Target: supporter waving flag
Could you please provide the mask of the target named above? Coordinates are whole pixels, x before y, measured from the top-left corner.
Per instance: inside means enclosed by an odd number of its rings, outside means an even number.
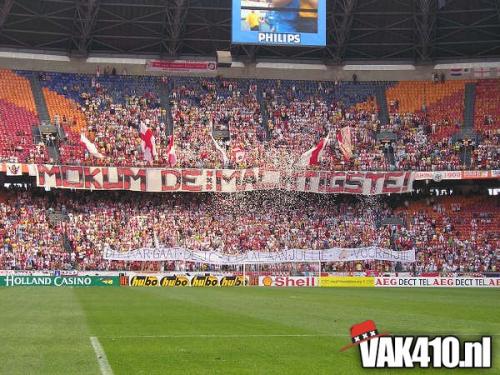
[[[226,152],[219,144],[215,139],[211,133],[210,136],[216,148],[222,155],[223,159],[223,164],[225,168],[229,163],[229,159]]]
[[[243,162],[245,159],[245,150],[239,147],[237,147],[232,150],[232,154],[236,162],[239,163]]]
[[[152,162],[156,154],[155,138],[151,129],[142,121],[140,124],[140,136],[142,140],[141,145],[145,161]]]
[[[84,145],[85,146],[87,151],[93,156],[100,159],[104,158],[104,154],[103,156],[98,150],[95,144],[93,143],[82,133],[81,136],[80,140]]]
[[[168,162],[170,167],[174,167],[176,164],[177,160],[175,150],[174,137],[175,136],[171,135],[169,137],[169,142],[167,150]]]
[[[350,128],[347,126],[337,131],[337,135],[336,136],[339,148],[341,151],[345,160],[350,160],[352,157],[352,151],[351,132]]]
[[[325,148],[329,141],[330,133],[324,138],[320,141],[317,145],[306,152],[302,154],[297,164],[300,166],[304,166],[319,165],[322,156]]]

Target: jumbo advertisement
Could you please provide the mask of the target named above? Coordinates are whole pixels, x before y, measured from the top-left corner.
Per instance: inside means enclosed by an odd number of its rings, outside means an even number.
[[[200,274],[196,275],[180,274],[165,275],[161,274],[149,275],[134,274],[129,276],[129,286],[136,287],[235,287],[248,285],[248,278],[241,275],[218,275]]]

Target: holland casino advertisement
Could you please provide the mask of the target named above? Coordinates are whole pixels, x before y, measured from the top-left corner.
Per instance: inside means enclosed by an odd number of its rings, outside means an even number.
[[[326,0],[233,0],[232,15],[232,43],[275,45],[298,46],[326,46]]]

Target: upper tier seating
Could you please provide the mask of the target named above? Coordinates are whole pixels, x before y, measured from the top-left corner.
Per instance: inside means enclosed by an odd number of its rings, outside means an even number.
[[[428,81],[403,81],[387,89],[386,94],[390,113],[399,113],[403,114],[414,113],[418,114],[426,120],[432,132],[432,138],[438,141],[448,137],[455,133],[463,123],[465,84],[470,81],[448,81],[444,83],[436,83]]]
[[[215,131],[228,131],[230,140],[219,140],[221,148],[227,153],[228,162],[237,167],[254,166],[263,160],[263,147],[262,142],[265,137],[265,131],[261,124],[262,118],[260,111],[260,104],[256,95],[257,86],[253,81],[237,80],[227,80],[174,78],[169,82],[170,88],[171,111],[174,124],[174,137],[177,141],[179,166],[214,166],[221,167],[225,164],[222,152],[218,151],[210,135]],[[237,158],[237,151],[243,157]]]
[[[120,165],[169,165],[167,129],[172,125],[178,167],[229,167],[316,168],[336,170],[378,170],[399,169],[432,170],[465,168],[462,145],[452,140],[463,122],[465,81],[450,81],[443,83],[416,81],[394,83],[386,82],[349,82],[176,77],[154,77],[57,73],[39,73],[51,121],[62,126],[68,138],[59,145],[61,162],[71,164]],[[496,125],[480,125],[486,115],[488,123],[497,124],[498,118],[494,102],[498,95],[498,79],[478,82],[475,124],[484,137],[471,153],[472,168],[495,168],[499,166]],[[1,86],[0,98],[34,114],[34,104],[29,82],[21,76],[33,76],[32,72],[6,72],[9,76]],[[144,162],[138,128],[141,122],[148,123],[155,136],[158,155],[152,163]],[[318,166],[299,165],[301,155],[329,134],[330,141]],[[24,131],[17,135],[23,139],[11,138],[11,146],[3,146],[5,155],[27,159],[33,154],[47,156],[44,152],[21,153],[13,148],[33,149],[26,137],[31,133]],[[340,129],[350,129],[352,157],[345,159],[336,140]],[[388,124],[381,124],[378,118],[380,87],[385,88],[390,115]],[[82,132],[94,143],[104,158],[96,159],[88,154],[79,139]],[[393,132],[398,139],[389,141],[377,139],[380,131]],[[221,138],[216,145],[212,139],[213,134]],[[9,92],[15,92],[9,100]]]
[[[43,90],[52,122],[57,118],[64,129],[68,140],[60,145],[59,150],[62,163],[79,164],[83,162],[96,165],[138,165],[145,164],[139,156],[140,140],[138,129],[138,121],[146,121],[155,133],[157,142],[158,164],[164,163],[166,159],[165,150],[166,136],[164,124],[160,128],[160,122],[165,120],[165,114],[162,115],[158,99],[155,93],[159,80],[153,77],[103,76],[98,77],[84,74],[50,73],[42,73],[40,78],[44,86]],[[105,157],[101,159],[96,159],[89,155],[80,141],[80,133],[86,134],[90,141],[94,142]]]
[[[33,142],[32,127],[37,125],[39,121],[36,112],[35,105],[29,81],[7,69],[0,69],[0,160],[24,162],[43,162],[47,157],[47,153],[43,144],[35,145]]]
[[[500,127],[500,79],[494,80],[479,80],[476,87],[475,115],[474,124],[476,130],[484,134],[498,134]]]

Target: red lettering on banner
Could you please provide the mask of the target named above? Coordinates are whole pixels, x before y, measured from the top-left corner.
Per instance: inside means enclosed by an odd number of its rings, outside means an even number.
[[[47,167],[44,165],[37,165],[38,178],[38,182],[39,186],[45,186],[46,184],[46,177],[53,176],[55,176],[56,182],[56,187],[60,187],[62,186],[61,181],[61,171],[60,166],[53,166]]]
[[[318,172],[312,171],[305,171],[304,174],[305,181],[304,182],[304,189],[303,191],[307,192],[311,191],[311,178],[314,178],[318,176],[319,175]]]
[[[196,177],[202,175],[202,171],[197,169],[186,169],[182,171],[182,190],[188,191],[191,192],[198,192],[202,190],[202,186],[200,185],[196,185]]]
[[[434,278],[433,285],[436,286],[453,286],[454,284],[454,283],[453,279],[449,278],[436,278],[435,280]]]
[[[374,172],[368,172],[365,174],[365,178],[370,180],[371,181],[370,194],[376,194],[377,192],[377,188],[378,182],[379,180],[383,180],[385,179],[385,175],[384,173]]]
[[[142,168],[136,170],[135,174],[132,168],[120,167],[118,170],[118,174],[124,176],[123,188],[127,190],[131,190],[132,181],[140,180],[140,191],[147,191],[146,180],[146,169]]]
[[[228,192],[273,189],[322,193],[376,194],[401,193],[411,190],[414,176],[414,172],[342,172],[320,171],[296,171],[292,172],[271,170],[255,168],[236,170],[172,169],[160,169],[150,170],[146,168],[110,167],[54,166],[37,165],[38,176],[37,180],[38,186],[46,186],[68,188],[81,188],[103,190],[132,190],[146,191],[150,189],[156,191],[157,187],[147,186],[148,176],[152,172],[151,181],[156,181],[157,174],[161,173],[162,191],[177,191],[196,192],[205,191]]]
[[[254,190],[258,182],[254,172],[253,169],[246,169],[244,172],[242,180],[241,187],[237,190],[247,190],[247,185],[250,185],[250,190]]]
[[[177,170],[172,170],[166,169],[168,170],[162,170],[161,172],[162,186],[162,191],[176,191],[180,189],[181,183],[181,175],[179,171]],[[168,183],[167,179],[169,175],[175,176],[175,181],[176,181],[175,185],[168,185]]]
[[[113,168],[116,170],[117,180],[116,182],[110,182],[109,179],[111,173],[111,168],[103,168],[105,167],[101,168],[101,172],[103,176],[103,188],[107,190],[124,190],[124,176],[120,168]]]
[[[281,171],[273,170],[263,170],[262,168],[258,168],[258,179],[257,183],[254,187],[254,190],[261,189],[268,189],[279,188],[280,186],[280,182],[284,179],[282,175],[281,176]],[[278,175],[278,181],[277,183],[273,181],[264,182],[264,179],[267,172],[268,176],[273,176]]]
[[[224,170],[217,170],[216,173],[216,188],[218,192],[222,191],[222,188],[229,185],[234,179],[234,182],[236,186],[236,190],[240,191],[241,189],[240,183],[241,171],[237,170],[232,171],[231,175],[229,176],[224,175]]]
[[[96,176],[98,176],[101,172],[101,168],[85,167],[84,167],[83,171],[85,184],[85,188],[88,189],[101,189],[103,186],[96,180]],[[107,172],[107,168],[102,168],[105,169]],[[93,171],[91,171],[91,168],[93,168]],[[103,177],[103,182],[104,180],[104,175]]]
[[[359,194],[363,193],[364,177],[363,179],[364,175],[363,173],[347,173],[346,178],[344,191],[348,193]]]
[[[345,188],[346,177],[346,173],[344,172],[334,172],[332,175],[331,186],[328,190],[329,193],[343,193]]]
[[[382,193],[399,193],[403,191],[405,186],[405,180],[406,172],[390,172],[385,174],[385,179],[382,190]]]
[[[489,286],[500,286],[500,278],[496,278],[498,279],[493,279],[489,280],[489,283],[488,281]]]
[[[63,181],[63,187],[72,188],[82,188],[84,187],[84,183],[82,178],[83,172],[83,167],[77,166],[61,166],[61,174],[63,178],[62,183]],[[77,177],[77,181],[72,181],[69,177],[73,177],[74,175]],[[71,173],[71,176],[69,176],[70,172],[74,172],[76,173]]]

